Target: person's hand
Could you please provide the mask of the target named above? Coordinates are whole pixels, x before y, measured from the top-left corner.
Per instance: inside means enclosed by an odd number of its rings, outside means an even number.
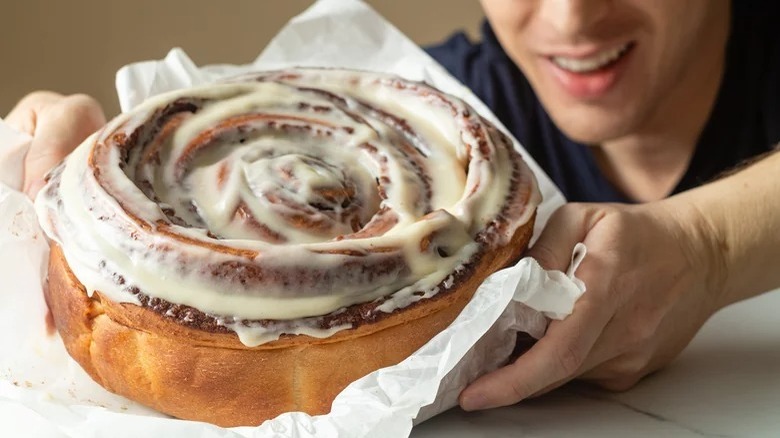
[[[23,191],[32,199],[44,184],[44,175],[87,137],[106,123],[104,113],[96,100],[88,96],[79,94],[68,96],[46,91],[36,91],[26,96],[13,108],[4,121],[16,130],[29,134],[33,140],[25,159]]]
[[[644,376],[660,368],[677,356],[709,317],[723,305],[721,293],[725,269],[705,218],[693,208],[671,199],[638,206],[599,204],[567,204],[554,214],[539,240],[529,252],[545,268],[565,271],[575,243],[583,241],[589,252],[575,274],[585,282],[587,290],[577,302],[571,315],[564,320],[551,323],[545,336],[513,363],[478,379],[462,392],[459,403],[466,411],[507,405],[546,392],[575,378],[585,379],[611,390],[625,390],[633,386]]]

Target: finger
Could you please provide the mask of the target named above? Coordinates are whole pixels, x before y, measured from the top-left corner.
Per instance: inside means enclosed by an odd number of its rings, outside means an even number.
[[[539,397],[560,387],[564,385],[574,379],[574,377],[567,377],[547,386],[544,388],[534,393],[526,398],[534,398]]]
[[[635,375],[637,376],[626,376],[604,379],[588,379],[590,383],[594,384],[603,389],[614,392],[623,392],[632,388],[637,385],[643,376]]]
[[[529,250],[527,254],[537,260],[542,267],[549,270],[556,270],[565,271],[569,264],[574,246],[585,239],[588,230],[589,222],[587,215],[587,207],[583,204],[566,204],[561,207],[551,216],[536,243]]]
[[[629,361],[627,352],[619,348],[618,341],[615,336],[610,336],[610,328],[608,324],[601,337],[593,348],[591,356],[586,361],[581,370],[580,379],[592,381],[610,379],[621,375],[625,375],[637,370],[635,361]]]
[[[629,354],[623,354],[601,363],[581,375],[580,378],[591,382],[603,382],[617,379],[628,376],[633,376],[641,370],[642,366]]]
[[[546,335],[526,353],[517,359],[514,363],[479,378],[462,392],[459,401],[464,410],[484,409],[512,404],[522,400],[548,386],[564,379],[572,377],[581,366],[609,318],[609,314],[604,306],[597,306],[593,303],[585,300],[576,303],[574,311],[566,320],[552,322]]]
[[[605,367],[609,368],[613,362],[620,353],[615,351],[614,347],[618,339],[614,334],[615,318],[613,317],[607,323],[603,329],[601,334],[593,346],[588,356],[574,376],[570,376],[553,383],[531,395],[529,398],[534,398],[542,395],[568,383],[576,378],[584,380],[604,379],[614,377],[611,371],[605,373]]]
[[[582,375],[581,378],[611,391],[624,391],[634,386],[645,376],[661,368],[674,358],[675,354],[654,354],[655,347],[651,346],[644,349],[628,351],[602,363]]]
[[[45,108],[38,116],[32,143],[25,162],[25,191],[30,197],[34,197],[41,185],[44,175],[87,137],[105,124],[105,116],[99,104],[93,98],[83,95],[72,95],[57,101],[53,106]]]
[[[675,358],[684,345],[677,349],[672,349],[661,352],[657,351],[660,346],[656,344],[627,352],[597,367],[582,376],[586,380],[610,391],[622,392],[632,388],[646,376],[661,369]]]
[[[551,217],[537,242],[528,254],[536,259],[545,269],[556,269],[562,271],[566,270],[570,261],[571,251],[576,244],[583,241],[586,237],[588,221],[584,219],[579,210],[581,206],[576,204],[567,204],[557,210]],[[566,376],[530,394],[527,398],[534,398],[551,391],[563,385],[572,380],[575,376]]]
[[[20,100],[4,119],[7,124],[16,130],[30,135],[34,134],[36,124],[37,114],[41,113],[43,109],[54,104],[64,97],[57,93],[49,91],[37,91],[29,94]]]
[[[604,327],[598,339],[597,339],[587,357],[576,373],[554,382],[530,395],[528,398],[533,398],[538,397],[556,389],[566,384],[575,379],[587,379],[588,373],[593,373],[594,368],[598,368],[604,363],[614,358],[618,353],[607,347],[611,346],[610,341],[615,336],[609,336],[610,328],[614,326],[614,318],[611,318]]]
[[[584,260],[580,268],[579,276],[588,287],[589,292],[576,302],[572,314],[562,321],[553,321],[544,337],[531,349],[512,364],[480,378],[462,392],[460,399],[461,406],[466,410],[489,408],[514,403],[550,387],[561,384],[577,376],[596,342],[600,337],[605,327],[614,314],[616,303],[609,299],[607,292],[611,289],[610,259],[597,251]],[[580,222],[589,225],[592,218],[587,218],[583,215]],[[567,221],[556,222],[561,225]]]

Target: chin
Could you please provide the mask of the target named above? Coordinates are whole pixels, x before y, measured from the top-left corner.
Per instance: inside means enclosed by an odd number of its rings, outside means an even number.
[[[581,109],[574,109],[569,107],[562,111],[550,110],[548,112],[556,125],[568,138],[579,143],[594,145],[617,139],[631,133],[636,128],[635,118],[624,110],[602,109],[589,106]]]
[[[567,137],[576,142],[589,145],[598,145],[620,137],[622,130],[614,129],[610,129],[610,127],[606,127],[595,125],[590,125],[586,123],[578,123],[574,126],[559,126],[559,128]]]

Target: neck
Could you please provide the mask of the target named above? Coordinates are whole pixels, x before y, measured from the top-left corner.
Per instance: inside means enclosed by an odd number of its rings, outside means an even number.
[[[627,196],[634,201],[645,202],[661,199],[670,195],[685,173],[693,156],[699,139],[715,104],[725,68],[725,48],[728,31],[728,15],[721,31],[723,44],[710,44],[710,53],[702,53],[699,62],[693,63],[659,103],[646,122],[629,135],[605,142],[593,150],[597,163],[609,180]]]

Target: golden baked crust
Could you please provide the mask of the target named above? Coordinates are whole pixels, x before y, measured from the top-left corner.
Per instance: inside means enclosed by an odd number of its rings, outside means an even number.
[[[379,321],[339,332],[329,338],[319,339],[306,336],[285,336],[279,340],[255,347],[244,346],[234,333],[213,333],[184,326],[150,309],[131,304],[114,302],[97,292],[90,298],[69,268],[60,248],[53,244],[49,262],[49,275],[46,299],[68,352],[99,384],[111,391],[178,418],[210,422],[222,426],[257,425],[284,412],[303,411],[313,415],[327,413],[335,396],[351,382],[375,370],[402,361],[451,323],[467,303],[481,282],[491,273],[515,261],[527,246],[533,227],[533,218],[516,231],[509,245],[482,255],[472,266],[472,274],[448,291],[396,311]]]

